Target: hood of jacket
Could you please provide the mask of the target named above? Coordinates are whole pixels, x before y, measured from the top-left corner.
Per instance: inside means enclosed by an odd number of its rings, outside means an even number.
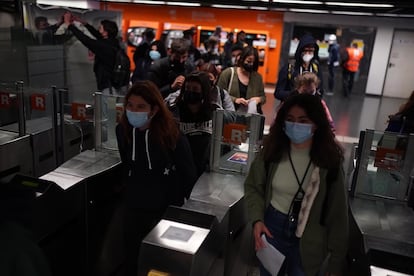
[[[319,60],[318,52],[319,50],[319,46],[318,46],[314,37],[308,34],[305,34],[300,40],[298,46],[296,50],[295,55],[296,64],[301,64],[302,62],[302,58],[301,54],[305,46],[311,45],[315,48],[314,57],[313,59],[315,59]]]

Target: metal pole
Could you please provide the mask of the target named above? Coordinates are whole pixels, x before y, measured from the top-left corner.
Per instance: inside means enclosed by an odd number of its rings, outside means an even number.
[[[55,166],[57,166],[62,163],[62,161],[60,153],[60,148],[61,144],[59,140],[59,136],[58,111],[59,113],[58,104],[58,97],[57,90],[56,86],[52,86],[52,102],[53,100],[52,109],[52,116],[53,136],[55,155]]]
[[[64,141],[65,133],[64,126],[65,128],[64,119],[64,93],[68,93],[68,89],[66,88],[62,88],[58,90],[58,98],[57,96],[58,101],[57,105],[58,111],[58,115],[57,120],[60,127],[59,126],[58,138],[60,151],[59,161],[61,161],[57,164],[58,166],[61,164],[65,161],[65,156]]]
[[[102,147],[102,97],[103,97],[101,92],[95,92],[94,95],[94,116],[95,136],[95,150],[97,151],[101,149]]]
[[[26,133],[26,122],[24,96],[23,85],[24,85],[23,81],[18,81],[16,82],[16,86],[18,105],[18,121],[19,135],[20,137],[25,135]]]

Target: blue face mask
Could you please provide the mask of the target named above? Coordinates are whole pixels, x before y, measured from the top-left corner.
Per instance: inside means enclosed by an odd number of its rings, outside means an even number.
[[[285,121],[285,128],[284,130],[286,135],[288,136],[292,143],[299,144],[304,142],[308,140],[313,136],[312,129],[312,124],[299,123],[295,123],[287,121]]]
[[[157,51],[155,50],[151,50],[149,53],[150,58],[155,61],[156,60],[160,59],[161,58],[161,54]]]
[[[139,128],[145,125],[148,121],[148,112],[135,112],[127,110],[126,111],[126,115],[129,122],[133,127],[138,128]]]

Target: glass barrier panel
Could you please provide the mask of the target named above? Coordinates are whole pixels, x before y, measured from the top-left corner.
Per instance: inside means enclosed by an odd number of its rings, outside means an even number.
[[[124,96],[116,95],[111,95],[101,94],[96,93],[101,97],[101,100],[96,100],[95,104],[101,106],[96,110],[99,112],[99,116],[95,116],[96,124],[100,124],[100,127],[96,128],[96,132],[97,130],[101,134],[96,137],[100,138],[95,142],[101,146],[97,146],[98,149],[102,149],[111,150],[117,151],[118,150],[115,130],[123,111]]]
[[[12,82],[0,82],[0,129],[14,132],[19,133],[19,127],[18,125],[19,119],[18,92],[16,83]]]
[[[396,133],[372,130],[366,130],[363,140],[360,161],[356,183],[356,194],[394,200],[406,201],[408,197],[408,193],[410,188],[410,175],[413,168],[414,160],[414,155],[409,153],[414,151],[414,135],[404,135]]]
[[[210,167],[212,171],[229,173],[246,174],[255,156],[259,150],[262,142],[264,125],[264,116],[257,114],[241,113],[222,110],[218,110],[214,112],[213,123],[212,146],[210,158]]]

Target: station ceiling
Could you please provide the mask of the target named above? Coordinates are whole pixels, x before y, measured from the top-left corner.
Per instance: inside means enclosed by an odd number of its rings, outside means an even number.
[[[312,0],[177,0],[157,1],[135,0],[100,0],[106,2],[120,2],[139,3],[173,5],[201,6],[234,9],[245,9],[268,10],[295,12],[304,12],[326,14],[375,16],[394,17],[414,17],[414,1],[410,0],[404,1],[399,1],[363,0],[353,0],[349,1],[333,0],[326,1]]]
[[[164,1],[158,0],[72,0],[70,1],[55,1],[61,3],[65,2],[69,3],[73,1],[82,2],[116,2],[157,5],[188,6],[196,8],[197,6],[236,9],[243,9],[266,10],[286,12],[301,12],[317,14],[351,15],[374,16],[391,17],[414,18],[414,0],[397,1],[385,0],[386,1],[376,0],[348,0],[344,1],[338,0],[168,0]],[[18,6],[23,0],[0,0],[0,10],[10,12],[18,10]],[[37,2],[37,0],[24,0],[28,1]]]

